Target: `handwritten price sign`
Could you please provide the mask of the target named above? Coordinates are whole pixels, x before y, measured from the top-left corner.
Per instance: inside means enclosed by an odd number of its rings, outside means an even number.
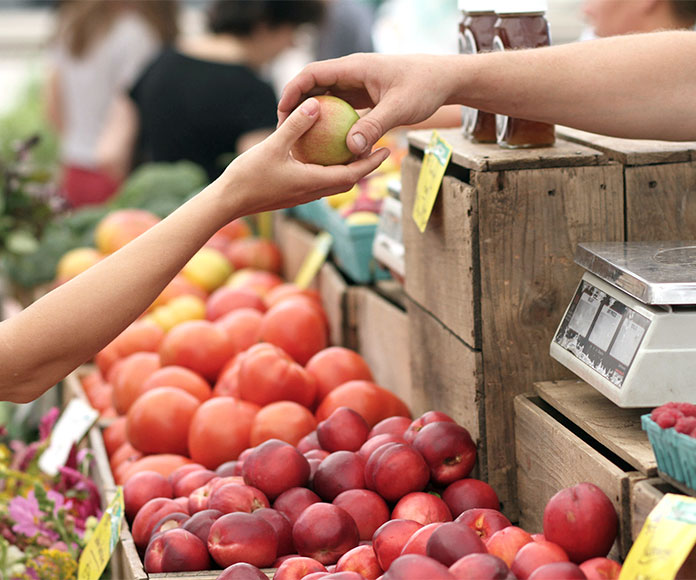
[[[110,559],[119,538],[124,510],[123,489],[119,486],[116,491],[116,495],[107,508],[84,549],[80,557],[78,572],[78,580],[99,580]]]
[[[430,216],[448,164],[452,153],[452,147],[440,137],[437,131],[433,131],[431,139],[426,149],[416,188],[416,196],[413,209],[412,216],[421,233],[425,231]]]

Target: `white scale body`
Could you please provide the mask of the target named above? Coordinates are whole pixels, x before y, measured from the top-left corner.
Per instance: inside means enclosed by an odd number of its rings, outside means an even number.
[[[604,242],[579,244],[575,262],[587,269],[550,345],[550,355],[620,407],[654,407],[670,401],[696,402],[696,242]]]

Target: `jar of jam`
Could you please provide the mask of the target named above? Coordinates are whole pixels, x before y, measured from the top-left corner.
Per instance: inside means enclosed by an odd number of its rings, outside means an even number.
[[[498,17],[494,10],[492,0],[459,0],[459,7],[462,12],[462,19],[459,25],[459,54],[474,54],[493,50],[493,40],[495,36],[495,25]],[[465,136],[474,142],[485,143],[496,143],[496,124],[495,114],[481,111],[474,108],[462,106],[462,126]]]
[[[548,22],[546,18],[546,0],[499,0],[496,6],[498,17],[495,25],[494,50],[504,50],[542,47],[550,45],[550,38]],[[497,141],[500,146],[511,148],[521,148],[551,146],[555,141],[555,126],[550,124],[515,118],[503,115],[496,115],[496,125]]]

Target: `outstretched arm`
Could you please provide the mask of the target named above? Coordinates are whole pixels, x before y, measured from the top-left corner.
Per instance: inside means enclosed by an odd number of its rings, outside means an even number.
[[[296,111],[274,134],[233,161],[220,178],[144,234],[73,279],[57,288],[18,314],[0,323],[0,399],[26,403],[34,399],[104,347],[144,311],[198,249],[220,228],[231,220],[249,214],[290,206],[349,189],[354,183],[378,166],[389,155],[386,150],[377,151],[369,157],[344,166],[324,167],[299,163],[288,153],[296,139],[314,123],[318,115],[318,106],[315,100],[310,100]]]
[[[310,64],[286,86],[278,106],[281,123],[305,96],[330,92],[347,100],[357,107],[373,107],[352,128],[346,142],[356,155],[368,151],[380,136],[395,126],[417,123],[429,117],[443,104],[462,104],[493,112],[558,124],[619,137],[673,140],[696,140],[696,33],[689,31],[664,32],[616,37],[539,49],[498,52],[475,55],[429,55],[397,56],[362,54]]]

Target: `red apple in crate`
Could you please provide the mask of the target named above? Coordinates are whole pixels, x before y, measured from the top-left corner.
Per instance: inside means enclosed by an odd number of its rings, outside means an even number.
[[[359,532],[356,524],[352,517],[343,509],[332,504],[319,502],[311,505],[302,512],[293,526],[293,539],[297,552],[301,555],[314,558],[323,564],[333,564],[347,551],[358,545],[359,541]]]
[[[419,417],[413,420],[409,426],[403,434],[404,438],[408,443],[412,443],[419,431],[428,424],[436,422],[445,422],[456,423],[454,419],[445,413],[443,412],[432,410],[434,411],[428,411]]]
[[[412,520],[393,519],[386,522],[375,531],[372,540],[372,544],[379,563],[383,570],[388,570],[393,561],[400,555],[404,547],[412,535],[424,526]]]
[[[546,564],[557,562],[568,562],[568,557],[564,550],[558,545],[554,543],[546,541],[534,541],[522,546],[516,555],[510,568],[513,573],[520,580],[527,580],[536,569]]]
[[[597,557],[586,561],[580,564],[580,568],[583,572],[588,580],[618,580],[621,570],[621,565],[617,562],[608,558],[602,557]]]
[[[174,494],[176,497],[189,496],[191,492],[205,484],[212,479],[219,476],[216,472],[205,469],[199,469],[187,474],[182,477],[177,479],[177,483],[174,487]]]
[[[160,573],[208,570],[211,565],[207,546],[195,535],[181,528],[175,528],[163,532],[154,537],[147,547],[144,559],[144,568],[147,573]]]
[[[141,507],[150,500],[158,497],[162,497],[171,499],[173,496],[173,489],[167,478],[157,472],[146,470],[133,475],[123,487],[123,491],[125,511],[128,520],[132,522],[136,514]]]
[[[318,466],[313,478],[312,485],[314,490],[324,501],[331,502],[342,492],[352,489],[361,489],[365,487],[365,462],[358,454],[351,451],[336,451],[324,459]]]
[[[430,479],[430,471],[421,454],[410,445],[397,443],[392,443],[383,446],[371,454],[366,464],[365,471],[365,479],[366,487],[375,491],[387,501],[394,502],[409,493],[423,490]]]
[[[430,468],[432,483],[439,485],[448,485],[457,480],[468,476],[476,463],[476,447],[467,429],[455,423],[449,422],[436,422],[426,425],[420,429],[413,439],[412,444],[421,454]]]
[[[397,558],[383,576],[383,580],[454,580],[455,578],[449,571],[447,567],[432,558],[416,554],[407,554]]]
[[[162,517],[153,527],[151,531],[150,542],[157,534],[183,526],[181,525],[190,517],[187,513],[181,512],[173,512]]]
[[[241,512],[250,513],[258,509],[271,506],[264,493],[252,486],[231,483],[223,485],[211,492],[208,502],[208,508],[220,510],[224,513]]]
[[[461,523],[451,522],[447,522],[439,526],[431,535],[426,544],[426,555],[437,560],[446,566],[449,567],[462,557],[472,553],[486,553],[485,545],[476,532],[466,525]]]
[[[465,511],[456,518],[455,522],[466,524],[480,536],[483,541],[487,541],[494,533],[512,524],[500,511],[483,508],[474,508]]]
[[[307,557],[296,556],[287,559],[278,565],[272,580],[300,580],[315,572],[327,573],[327,568],[317,560]]]
[[[350,550],[340,557],[336,564],[336,572],[343,572],[350,571],[357,572],[364,580],[376,580],[383,572],[383,571],[377,560],[376,555],[372,546],[367,544],[357,546]]]
[[[250,513],[236,512],[222,515],[212,524],[208,539],[208,550],[215,561],[223,568],[239,562],[246,562],[261,568],[270,566],[275,561],[278,544],[278,539],[272,526],[262,518]]]
[[[570,560],[576,563],[580,563],[592,558],[607,556],[616,538],[618,527],[618,518],[613,503],[600,488],[591,483],[585,482],[560,490],[548,501],[544,509],[543,522],[544,535],[546,539],[559,545],[566,551]]]
[[[319,443],[316,430],[315,430],[302,437],[296,446],[299,451],[304,454],[311,450],[322,450],[321,446]]]
[[[491,535],[486,542],[486,546],[488,553],[496,556],[503,560],[508,567],[512,565],[514,558],[521,547],[533,541],[532,536],[527,532],[519,527],[511,525],[500,530]]]
[[[242,472],[245,483],[261,490],[270,500],[274,500],[283,492],[291,488],[304,486],[308,481],[310,473],[310,467],[306,458],[293,445],[277,439],[270,439],[254,448],[243,463]]]
[[[447,486],[442,494],[442,498],[451,510],[452,514],[455,518],[463,512],[469,509],[476,508],[500,509],[499,499],[496,493],[488,483],[474,478],[465,478],[454,482]]]
[[[317,428],[317,435],[318,441],[322,448],[331,452],[343,450],[352,451],[357,451],[367,439],[370,429],[366,421],[359,413],[348,407],[343,406],[335,409],[328,418],[318,423]]]
[[[366,462],[374,451],[387,443],[406,443],[402,436],[386,433],[381,433],[370,438],[362,445],[358,451],[358,453]]]
[[[423,526],[422,528],[413,533],[401,551],[401,555],[406,554],[416,554],[427,555],[426,550],[427,542],[434,531],[438,527],[445,522],[435,522]]]
[[[587,580],[585,575],[578,565],[571,562],[554,562],[539,567],[529,576],[529,580]]]
[[[180,505],[175,501],[168,498],[155,498],[150,500],[142,506],[135,516],[131,529],[134,542],[139,549],[143,550],[146,548],[151,536],[152,529],[159,520],[166,515],[180,511]]]
[[[506,563],[502,560],[494,555],[482,553],[474,553],[462,557],[449,567],[449,571],[459,580],[470,580],[476,578],[491,580],[515,580],[515,579]]]
[[[218,510],[206,509],[191,515],[187,520],[182,523],[181,527],[199,537],[205,544],[207,547],[207,541],[209,534],[210,528],[216,519],[218,519],[223,513]]]
[[[305,365],[306,370],[317,380],[317,401],[321,402],[330,391],[351,380],[360,380],[373,381],[373,377],[368,364],[360,354],[347,348],[339,346],[331,346],[316,353]]]
[[[453,519],[450,511],[446,504],[438,495],[424,492],[413,492],[401,498],[395,506],[392,512],[392,518],[397,519],[411,519],[425,525],[436,522],[449,522]]]
[[[284,492],[275,499],[272,507],[287,516],[293,526],[299,516],[306,508],[315,503],[321,502],[321,498],[314,492],[307,488],[299,487],[295,487]]]
[[[385,500],[374,491],[363,489],[351,489],[343,492],[336,496],[332,503],[344,509],[352,516],[358,527],[360,540],[365,541],[372,540],[375,531],[383,524],[390,519],[390,512]]]
[[[239,562],[228,567],[223,570],[216,580],[268,580],[268,576],[257,567],[245,562]]]
[[[287,517],[282,513],[277,510],[270,508],[262,508],[254,512],[254,514],[266,520],[275,530],[278,540],[278,544],[277,555],[278,557],[294,553],[295,550],[292,538],[292,525]]]
[[[386,418],[374,425],[368,434],[368,440],[380,434],[386,434],[395,435],[403,438],[404,434],[413,421],[409,417],[396,416]]]

